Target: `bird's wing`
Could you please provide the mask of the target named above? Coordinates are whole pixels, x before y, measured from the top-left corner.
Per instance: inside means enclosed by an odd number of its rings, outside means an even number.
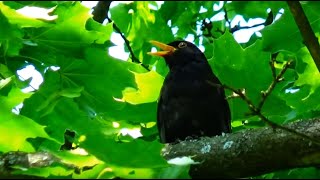
[[[163,90],[163,88],[161,91],[159,100],[157,110],[157,125],[159,133],[160,138],[160,142],[162,142],[163,143],[165,139],[165,123],[164,119],[166,119],[165,114],[160,112],[163,112],[165,110],[163,106],[163,99],[161,95]]]

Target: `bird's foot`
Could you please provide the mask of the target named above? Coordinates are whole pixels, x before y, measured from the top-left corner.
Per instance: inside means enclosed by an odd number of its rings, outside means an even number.
[[[192,142],[197,140],[199,138],[196,136],[188,136],[185,138],[185,142],[186,141]]]

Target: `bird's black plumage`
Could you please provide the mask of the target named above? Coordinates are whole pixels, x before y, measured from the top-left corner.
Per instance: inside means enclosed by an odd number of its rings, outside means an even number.
[[[175,41],[168,44],[170,47],[174,47],[174,50],[161,55],[165,59],[166,63],[169,67],[169,72],[165,79],[162,87],[158,104],[157,115],[157,124],[161,143],[170,143],[175,142],[178,140],[183,140],[187,137],[212,136],[219,135],[223,132],[227,133],[231,132],[230,110],[228,103],[225,98],[224,88],[210,85],[208,81],[217,84],[221,84],[218,78],[213,73],[204,54],[192,43],[185,41]]]

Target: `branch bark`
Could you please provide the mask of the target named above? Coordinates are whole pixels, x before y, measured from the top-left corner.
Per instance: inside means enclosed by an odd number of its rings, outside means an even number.
[[[93,17],[94,20],[102,24],[104,20],[108,17],[108,13],[110,5],[112,1],[99,1],[97,5],[94,8],[92,13]]]
[[[190,171],[191,178],[241,178],[259,175],[285,169],[318,166],[320,165],[320,146],[317,144],[300,136],[281,129],[274,129],[268,126],[263,128],[249,129],[221,136],[211,137],[203,137],[198,140],[190,140],[182,141],[176,144],[167,144],[162,153],[163,157],[168,160],[178,157],[182,157],[187,156],[200,163],[192,165]],[[0,156],[0,175],[7,177],[22,177],[18,174],[11,174],[11,167],[17,166],[26,168],[35,167],[41,168],[49,166],[54,163],[57,163],[80,172],[80,168],[72,164],[65,164],[58,158],[48,153],[44,152],[28,153],[19,151],[17,152],[9,152]],[[314,138],[320,138],[320,118],[315,119],[302,120],[287,124],[286,127],[290,128]]]
[[[304,43],[307,47],[316,65],[319,72],[320,72],[320,48],[318,40],[314,33],[308,20],[299,1],[287,1],[287,3],[293,16],[298,27],[303,38]]]
[[[163,151],[163,156],[168,160],[178,157],[188,156],[200,164],[192,165],[189,173],[194,178],[240,178],[259,175],[279,170],[283,170],[292,168],[320,166],[320,146],[302,137],[280,129],[275,130],[271,127],[257,129],[251,129],[212,138],[204,137],[199,140],[183,141],[177,144],[167,145]],[[289,128],[294,129],[299,132],[315,138],[320,138],[320,119],[307,120],[299,121],[285,125]]]
[[[17,174],[12,174],[12,172],[15,168],[12,167],[27,168],[31,168],[33,167],[42,168],[50,166],[55,163],[56,164],[58,164],[67,168],[73,169],[76,171],[74,172],[79,172],[80,168],[72,164],[68,164],[63,162],[57,157],[47,152],[40,152],[30,153],[19,151],[12,151],[1,155],[0,158],[0,179],[12,179],[16,178],[21,179],[37,179],[41,178],[41,177],[29,175]]]

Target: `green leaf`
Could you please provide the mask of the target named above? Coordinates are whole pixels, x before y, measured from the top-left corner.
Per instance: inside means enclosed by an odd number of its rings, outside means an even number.
[[[74,130],[79,134],[85,136],[85,140],[81,143],[81,147],[85,148],[89,153],[109,164],[113,164],[119,166],[123,166],[140,168],[145,167],[156,167],[163,166],[167,163],[160,154],[161,148],[164,146],[157,141],[149,142],[137,139],[127,143],[122,143],[115,141],[115,130],[112,130],[111,124],[108,125],[95,120],[90,119],[86,114],[78,108],[76,103],[70,99],[62,98],[51,113],[36,120],[47,126],[46,130],[49,131],[55,130],[56,133],[60,132],[64,132],[64,129],[70,129]],[[30,106],[33,99],[31,99],[25,104]],[[61,113],[66,109],[70,110],[68,114]],[[25,111],[29,111],[26,107]]]
[[[32,6],[37,7],[50,8],[56,6],[57,4],[67,2],[65,1],[5,1],[4,4],[8,6],[9,6],[14,9],[18,9],[22,8],[26,6]]]
[[[11,112],[0,110],[1,117],[0,118],[1,125],[0,129],[3,134],[0,140],[0,151],[4,152],[13,151],[20,151],[33,152],[34,148],[26,141],[27,138],[44,137],[49,138],[47,134],[44,130],[44,126],[42,126],[36,123],[31,119],[24,117],[25,116],[16,115]]]
[[[106,25],[102,25],[99,23],[95,21],[91,18],[87,20],[86,25],[86,29],[89,31],[90,35],[90,36],[95,37],[98,39],[94,41],[98,44],[102,44],[104,43],[111,38],[110,37],[110,36],[113,31],[113,23],[109,23]]]
[[[25,99],[31,96],[33,94],[31,93],[24,93],[19,89],[13,86],[10,91],[7,97],[1,97],[2,101],[1,101],[3,106],[2,110],[11,111],[11,109],[20,104]]]
[[[4,78],[8,78],[12,76],[13,75],[11,71],[10,71],[6,65],[2,64],[0,64],[0,75],[1,79]],[[1,86],[2,86],[0,82],[0,88],[1,90]]]
[[[68,151],[64,151],[60,152],[54,153],[54,155],[61,159],[63,159],[63,163],[70,164],[76,164],[78,168],[88,167],[92,167],[98,164],[102,164],[103,162],[99,160],[95,157],[91,155],[88,155],[74,154]]]
[[[129,10],[133,8],[133,2],[127,4],[121,3],[114,7],[110,9],[111,18],[120,29],[123,33],[127,34],[129,30],[131,25],[132,16],[131,12],[129,15]]]
[[[61,177],[71,175],[73,172],[73,170],[63,166],[48,166],[50,167],[34,168],[27,168],[29,169],[24,168],[20,170],[17,168],[14,172],[18,174],[21,174],[33,176],[37,176],[46,178],[50,178],[50,176],[56,176]]]
[[[21,28],[26,27],[36,27],[34,28],[41,27],[45,27],[52,26],[52,25],[48,20],[47,22],[44,20],[36,19],[24,16],[25,15],[20,14],[13,9],[5,5],[7,2],[2,3],[1,1],[0,3],[0,10],[8,19],[8,21],[12,24],[16,25]],[[2,25],[1,27],[3,27]]]
[[[295,83],[295,85],[299,86],[307,84],[307,85],[311,85],[312,88],[310,93],[313,93],[314,90],[320,86],[320,81],[319,83],[320,77],[320,76],[317,68],[315,63],[308,50],[305,46],[304,48],[300,48],[302,49],[297,52],[298,61],[304,64],[306,64],[304,71],[303,71],[298,72],[299,77]]]
[[[189,166],[172,165],[166,168],[161,169],[159,173],[156,178],[163,179],[191,179],[189,175]]]
[[[294,52],[301,48],[303,46],[302,42],[302,38],[300,32],[290,11],[288,8],[284,8],[284,12],[280,18],[280,19],[274,22],[273,24],[266,27],[261,31],[262,35],[263,43],[264,50],[273,53],[277,52],[281,50],[286,50]]]
[[[103,164],[98,164],[93,167],[91,168],[93,169],[83,170],[80,174],[74,173],[72,177],[74,179],[110,179],[115,178],[114,172],[113,174],[111,167],[110,169],[106,164],[101,163]]]
[[[237,14],[241,14],[244,18],[244,19],[248,20],[251,18],[267,18],[268,12],[267,14],[267,9],[270,8],[272,12],[277,13],[281,8],[285,8],[287,6],[285,2],[279,1],[241,1],[243,2],[237,1],[233,1],[224,5],[227,7],[228,16],[230,14],[232,15],[228,18],[232,18]]]
[[[13,87],[6,98],[6,96],[0,96],[1,107],[0,112],[0,121],[1,123],[0,130],[2,133],[0,140],[0,151],[4,152],[11,151],[18,151],[18,150],[22,151],[33,152],[34,148],[25,140],[28,138],[41,137],[50,138],[44,130],[44,126],[42,126],[30,119],[24,116],[15,114],[12,112],[12,108],[23,102],[23,100],[31,96],[31,93],[23,93],[20,89]]]
[[[151,71],[147,73],[135,73],[134,72],[136,81],[138,88],[138,90],[133,90],[125,89],[123,92],[123,100],[130,103],[135,104],[145,103],[157,101],[158,97],[159,97],[160,91],[164,78],[155,72]]]
[[[59,95],[70,98],[80,97],[81,95],[81,90],[82,92],[84,88],[82,87],[78,87],[74,88],[70,88],[64,89],[59,92]]]
[[[259,51],[261,48],[261,41],[258,41],[253,45],[243,50],[240,45],[236,42],[232,35],[228,31],[222,36],[214,41],[214,55],[212,59],[209,59],[209,62],[213,69],[215,73],[220,79],[224,83],[229,85],[235,88],[245,88],[247,89],[246,93],[253,93],[257,96],[260,96],[260,91],[267,88],[270,83],[272,78],[271,74],[271,70],[268,63],[270,58],[270,54]],[[259,71],[259,74],[254,73]],[[252,82],[256,82],[253,85]],[[233,51],[228,50],[232,49]],[[255,74],[255,76],[251,75]]]
[[[122,177],[126,179],[149,179],[154,178],[154,174],[155,174],[154,170],[153,170],[149,168],[141,168],[123,167],[122,168],[115,166],[111,166],[111,168],[115,177]]]
[[[21,30],[15,25],[11,25],[8,20],[2,12],[1,8],[0,10],[0,25],[1,29],[0,38],[0,52],[2,55],[11,56],[18,55],[20,50],[22,47],[22,40],[23,34]],[[0,7],[3,7],[3,5],[0,1]]]
[[[222,83],[237,89],[245,89],[245,93],[250,100],[257,106],[261,99],[261,91],[266,91],[272,81],[272,74],[270,66],[269,67],[270,54],[262,51],[262,44],[261,40],[257,40],[254,44],[244,49],[238,44],[230,33],[226,32],[223,36],[214,41],[214,55],[212,59],[209,59],[209,62],[212,67],[214,72],[219,78]],[[266,102],[266,108],[263,108],[263,113],[270,115],[284,114],[289,112],[290,110],[285,101],[278,95],[285,90],[280,89],[277,91],[272,93],[272,96]],[[229,100],[233,119],[244,118],[246,113],[248,113],[248,105],[238,98]],[[279,108],[269,108],[276,104]]]
[[[310,111],[316,111],[320,109],[319,103],[320,97],[318,96],[320,89],[320,82],[319,84],[320,76],[318,70],[309,52],[306,47],[302,47],[297,53],[297,68],[298,78],[295,82],[293,86],[300,91],[293,93],[289,93],[285,94],[283,98],[287,101],[288,105],[294,107],[299,114],[303,114]]]
[[[88,19],[92,16],[89,13],[89,8],[85,7],[78,2],[73,3],[69,1],[68,3],[60,4],[56,7],[52,14],[59,16],[55,21],[56,25],[44,28],[34,29],[28,31],[30,39],[34,43],[40,48],[45,50],[39,52],[44,52],[49,50],[52,54],[59,54],[64,53],[72,56],[77,53],[79,56],[83,55],[83,51],[84,47],[94,43],[98,43],[101,44],[110,39],[112,25],[111,23],[105,26],[99,25],[91,20]],[[88,31],[86,27],[89,29]]]

